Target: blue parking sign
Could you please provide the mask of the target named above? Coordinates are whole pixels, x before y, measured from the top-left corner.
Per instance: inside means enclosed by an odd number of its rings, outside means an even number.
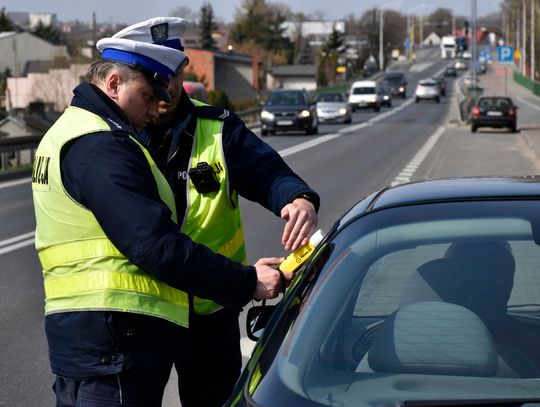
[[[514,50],[514,48],[510,46],[499,46],[498,49],[498,62],[505,62],[509,63],[513,62]]]

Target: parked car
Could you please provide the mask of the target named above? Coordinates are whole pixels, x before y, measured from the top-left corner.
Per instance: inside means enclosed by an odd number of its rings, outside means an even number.
[[[309,93],[305,90],[279,89],[271,92],[262,108],[261,115],[261,135],[265,136],[269,134],[273,134],[277,131],[305,131],[306,134],[318,134],[318,120],[316,108],[316,104]]]
[[[363,199],[337,221],[310,258],[299,270],[278,306],[254,307],[247,312],[248,335],[259,339],[227,405],[236,406],[314,406],[474,406],[487,405],[523,406],[540,401],[540,192],[540,177],[432,180],[396,186],[375,192]]]
[[[513,132],[517,132],[517,108],[510,97],[494,96],[482,96],[477,99],[471,110],[471,131],[476,132],[479,127],[485,127],[508,128]]]
[[[383,83],[391,87],[393,95],[400,96],[404,99],[406,98],[407,88],[407,82],[404,72],[392,71],[390,72],[385,72],[383,76]]]
[[[445,77],[457,77],[457,71],[455,67],[450,66],[445,69],[444,74]]]
[[[443,76],[436,76],[432,78],[434,80],[438,83],[441,95],[442,97],[446,96],[447,85],[446,81]]]
[[[381,101],[381,97],[377,90],[377,83],[374,81],[357,81],[352,84],[349,92],[349,96],[348,101],[352,108],[353,113],[357,108],[365,107],[369,107],[373,108],[376,112],[380,110]]]
[[[456,70],[466,70],[468,65],[466,61],[460,59],[455,61],[454,66]]]
[[[352,123],[352,110],[350,105],[347,100],[347,97],[341,92],[325,92],[319,94],[316,99],[317,107],[317,115],[320,122],[333,121],[341,121],[345,123]]]
[[[381,97],[381,105],[387,106],[388,107],[392,107],[392,101],[393,93],[391,87],[385,84],[379,84],[377,88],[379,93]]]
[[[432,79],[419,80],[415,92],[415,100],[417,104],[421,100],[430,99],[434,100],[438,103],[440,102],[441,92],[440,85],[436,80]]]
[[[470,88],[474,86],[473,82],[474,82],[475,79],[477,87],[480,83],[480,77],[477,75],[473,76],[473,73],[470,71],[469,70],[463,78],[463,86],[466,88]]]

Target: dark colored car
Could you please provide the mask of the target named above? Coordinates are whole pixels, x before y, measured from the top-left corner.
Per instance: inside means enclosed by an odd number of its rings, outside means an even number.
[[[389,107],[392,107],[392,99],[393,93],[391,87],[385,84],[379,84],[377,87],[378,91],[381,96],[381,105]]]
[[[478,98],[472,108],[470,121],[471,123],[471,131],[474,132],[480,127],[510,128],[512,132],[517,132],[517,106],[515,106],[511,98],[499,96],[483,96]]]
[[[268,97],[262,108],[261,115],[261,135],[265,136],[269,134],[273,134],[277,131],[305,131],[306,134],[318,134],[318,120],[316,108],[316,104],[309,93],[305,90],[287,90],[281,89],[272,91]]]
[[[407,88],[407,83],[405,75],[403,72],[393,71],[395,72],[385,72],[383,78],[383,83],[391,88],[393,95],[401,96],[404,100],[406,98]]]
[[[444,76],[447,77],[457,77],[457,70],[453,67],[447,67],[444,72]]]
[[[341,406],[524,406],[540,401],[540,207],[540,177],[517,178],[476,178],[433,180],[401,185],[375,192],[360,201],[335,224],[297,275],[277,307],[254,307],[248,311],[248,332],[260,337],[227,405],[240,406]]]

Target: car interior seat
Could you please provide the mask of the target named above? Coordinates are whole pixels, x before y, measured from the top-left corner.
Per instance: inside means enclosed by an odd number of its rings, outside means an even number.
[[[461,306],[443,302],[426,301],[405,305],[389,316],[375,336],[368,353],[368,365],[377,373],[446,375],[462,376],[491,377],[496,375],[499,366],[497,350],[488,329],[474,313]]]
[[[444,302],[455,304],[463,307],[475,313],[489,328],[493,337],[502,360],[501,365],[506,362],[514,371],[516,377],[539,377],[539,371],[522,350],[513,348],[509,345],[517,343],[515,339],[516,333],[514,329],[500,329],[505,326],[512,327],[516,326],[517,321],[507,314],[507,304],[513,287],[515,268],[515,262],[510,245],[505,241],[486,241],[482,242],[461,242],[450,245],[443,258],[432,260],[420,266],[418,272],[422,278]],[[504,376],[513,376],[507,372]]]

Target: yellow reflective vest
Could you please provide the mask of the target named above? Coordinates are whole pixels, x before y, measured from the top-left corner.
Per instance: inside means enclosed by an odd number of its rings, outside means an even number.
[[[187,184],[187,208],[181,228],[181,232],[186,234],[194,241],[204,245],[216,252],[238,262],[247,263],[241,214],[238,205],[238,197],[236,191],[230,191],[227,168],[224,157],[222,139],[223,120],[203,118],[199,117],[197,121],[190,160],[188,168],[196,168],[198,163],[205,162],[211,165],[218,179],[220,186],[218,191],[201,194],[195,188],[191,180]],[[195,312],[199,314],[207,314],[217,311],[222,306],[210,300],[194,297],[194,304]],[[196,100],[191,101],[197,106],[206,105]]]
[[[37,226],[35,242],[43,269],[45,293],[45,314],[72,311],[84,311],[107,310],[145,314],[165,319],[177,324],[187,327],[189,311],[187,294],[145,273],[125,257],[106,236],[91,211],[86,208],[69,196],[62,183],[60,161],[61,148],[70,141],[87,134],[111,130],[110,126],[100,117],[88,111],[75,107],[69,107],[43,138],[37,150],[32,175],[32,187]],[[173,192],[146,149],[136,140],[132,138],[144,153],[156,182],[161,200],[171,209],[173,222],[177,222]]]

